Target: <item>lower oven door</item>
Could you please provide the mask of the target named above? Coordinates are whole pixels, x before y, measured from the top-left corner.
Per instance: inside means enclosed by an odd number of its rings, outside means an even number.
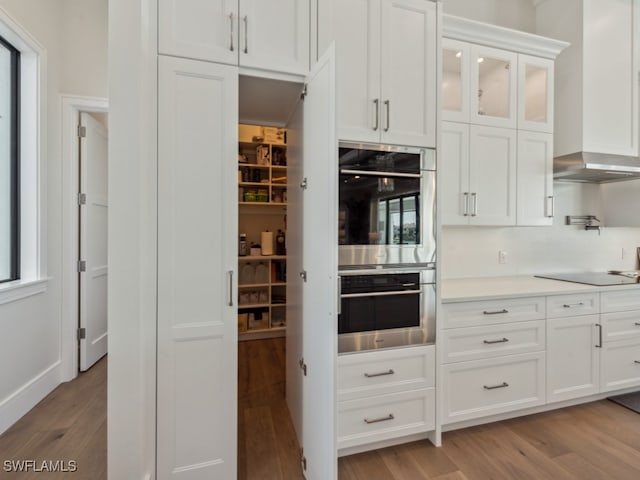
[[[393,292],[346,294],[341,295],[341,308],[338,323],[338,353],[430,343],[435,342],[435,284],[429,284],[421,284],[419,289]]]

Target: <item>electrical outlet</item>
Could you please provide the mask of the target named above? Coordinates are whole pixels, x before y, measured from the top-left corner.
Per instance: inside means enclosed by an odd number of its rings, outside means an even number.
[[[508,255],[506,251],[499,251],[498,254],[498,260],[499,264],[506,264]]]

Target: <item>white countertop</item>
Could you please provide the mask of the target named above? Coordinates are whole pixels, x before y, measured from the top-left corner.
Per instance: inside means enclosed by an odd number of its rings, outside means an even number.
[[[452,279],[446,279],[442,280],[441,298],[443,303],[447,303],[498,298],[556,295],[576,293],[621,290],[632,288],[639,289],[640,284],[605,286],[593,286],[569,282],[539,278],[528,275],[521,276],[487,277]]]

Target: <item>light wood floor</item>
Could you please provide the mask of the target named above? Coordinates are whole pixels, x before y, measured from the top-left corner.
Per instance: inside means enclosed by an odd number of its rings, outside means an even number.
[[[85,373],[80,374],[75,380],[59,386],[33,409],[0,436],[0,479],[17,480],[63,480],[71,478],[81,480],[107,480],[107,361],[106,356]],[[6,460],[66,461],[73,460],[77,461],[77,473],[8,473],[4,471],[4,464]]]
[[[640,415],[607,400],[443,434],[443,447],[435,448],[427,440],[341,458],[338,463],[339,480],[417,480],[426,479],[449,480],[636,480],[640,479]],[[75,380],[60,386],[0,437],[0,480],[64,480],[69,479],[106,480],[106,378],[107,362],[106,358]],[[239,480],[290,480],[302,478],[298,457],[298,446],[285,401],[285,352],[284,339],[239,343],[238,476]],[[79,470],[76,474],[6,473],[2,468],[5,460],[77,460]]]

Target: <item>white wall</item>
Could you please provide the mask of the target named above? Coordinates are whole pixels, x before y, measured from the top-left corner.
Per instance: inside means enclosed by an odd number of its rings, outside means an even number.
[[[565,215],[595,215],[601,220],[600,185],[555,182],[554,187],[556,213],[552,227],[444,227],[441,245],[443,278],[476,277],[574,271],[605,271],[611,269],[636,269],[636,247],[640,247],[640,229],[603,227],[599,236],[597,231],[585,231],[583,227],[565,225]],[[498,250],[508,252],[506,264],[498,264]],[[624,247],[626,254],[624,260],[621,253]]]
[[[13,423],[22,413],[27,411],[63,379],[59,368],[61,357],[61,235],[61,133],[60,129],[61,109],[60,93],[76,93],[106,97],[106,49],[94,48],[84,51],[75,49],[73,60],[66,53],[66,44],[77,42],[92,45],[106,44],[106,0],[0,0],[0,8],[34,37],[46,49],[47,63],[47,80],[44,89],[46,100],[43,112],[45,116],[40,174],[43,198],[41,216],[42,239],[46,247],[43,252],[44,274],[49,277],[46,292],[0,306],[0,432]],[[75,14],[67,15],[68,11],[75,11],[82,4],[84,26],[77,29]],[[67,73],[71,65],[74,69],[73,74]]]
[[[532,0],[443,0],[444,13],[467,18],[483,22],[533,33],[536,31],[535,10]]]

